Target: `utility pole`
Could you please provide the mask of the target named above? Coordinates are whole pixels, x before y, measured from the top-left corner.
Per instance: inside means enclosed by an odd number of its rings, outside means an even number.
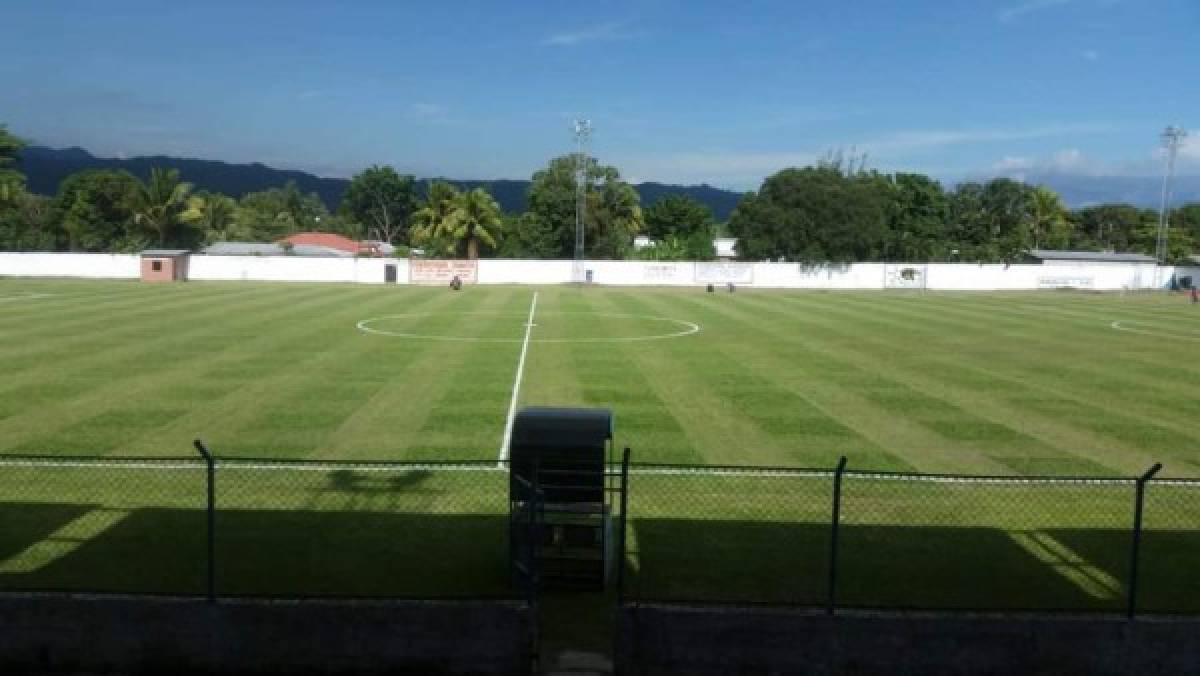
[[[576,282],[586,282],[584,269],[585,247],[585,239],[584,234],[588,177],[587,164],[588,160],[587,151],[592,131],[592,125],[591,120],[580,118],[574,121],[573,130],[576,146],[576,196],[574,266],[574,276]]]
[[[1166,165],[1164,175],[1155,257],[1160,268],[1166,264],[1169,253],[1169,213],[1171,202],[1171,194],[1178,151],[1188,133],[1184,129],[1173,126],[1168,126],[1161,136],[1163,146],[1166,152]],[[1161,279],[1156,279],[1156,283],[1161,284]]]

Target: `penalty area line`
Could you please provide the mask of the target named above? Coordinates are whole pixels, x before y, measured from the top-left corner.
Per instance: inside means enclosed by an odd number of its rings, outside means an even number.
[[[501,444],[498,455],[497,467],[502,468],[507,460],[515,416],[519,398],[519,394],[528,347],[532,330],[535,326],[534,321],[538,296],[539,292],[535,291],[532,298],[521,349],[515,375],[511,399]]]

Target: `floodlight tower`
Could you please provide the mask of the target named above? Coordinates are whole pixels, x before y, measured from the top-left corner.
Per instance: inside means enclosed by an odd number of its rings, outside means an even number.
[[[1169,212],[1171,201],[1171,194],[1178,151],[1188,133],[1184,129],[1173,126],[1168,126],[1161,136],[1163,146],[1166,152],[1166,165],[1164,175],[1159,223],[1156,244],[1156,260],[1160,266],[1165,266],[1169,252]]]
[[[574,121],[573,132],[576,144],[576,212],[575,216],[576,226],[574,256],[576,281],[584,281],[583,263],[585,254],[584,223],[586,208],[586,196],[588,179],[587,162],[587,150],[592,131],[592,123],[589,119],[579,118]]]

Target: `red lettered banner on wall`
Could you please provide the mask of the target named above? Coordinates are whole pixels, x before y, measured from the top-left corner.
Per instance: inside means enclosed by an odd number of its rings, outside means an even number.
[[[475,283],[477,279],[478,262],[474,260],[432,260],[412,259],[409,266],[410,283],[417,284],[448,284],[457,275],[463,283]]]

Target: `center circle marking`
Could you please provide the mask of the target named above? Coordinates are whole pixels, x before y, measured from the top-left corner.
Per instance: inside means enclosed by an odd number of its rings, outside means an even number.
[[[543,315],[548,317],[573,315],[621,319],[637,319],[659,322],[676,327],[680,330],[654,334],[622,337],[594,338],[537,338],[535,334],[530,336],[529,343],[615,343],[648,341],[682,337],[698,333],[701,329],[700,325],[686,320],[648,315],[590,312],[550,312]],[[417,319],[429,317],[444,317],[450,315],[429,313],[403,313],[375,317],[361,320],[355,325],[358,330],[365,333],[394,337],[447,342],[502,343],[524,343],[524,338],[486,338],[422,333],[411,331],[392,331],[372,325],[392,319]],[[527,318],[525,314],[510,313],[467,312],[458,314],[454,316],[477,316]],[[539,324],[522,323],[521,327],[535,328]]]

